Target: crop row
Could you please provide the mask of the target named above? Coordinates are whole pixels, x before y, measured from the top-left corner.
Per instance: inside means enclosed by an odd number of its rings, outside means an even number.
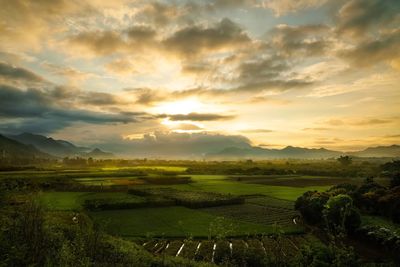
[[[294,210],[282,209],[273,207],[263,206],[251,204],[245,204],[241,205],[235,205],[215,207],[205,208],[201,210],[218,216],[254,223],[268,225],[276,223],[291,225],[293,224],[292,219],[299,214]]]
[[[131,198],[117,199],[105,199],[101,198],[97,199],[88,199],[84,201],[83,205],[87,210],[94,211],[105,210],[128,209],[142,208],[153,207],[161,207],[172,206],[176,203],[172,200],[161,197],[154,196],[142,197],[135,196]]]
[[[182,190],[178,190],[170,188],[147,188],[145,189],[130,189],[129,193],[140,196],[161,196],[167,199],[174,200],[176,205],[184,206],[190,208],[199,208],[220,206],[224,205],[243,204],[245,199],[239,197],[209,192],[187,191]]]

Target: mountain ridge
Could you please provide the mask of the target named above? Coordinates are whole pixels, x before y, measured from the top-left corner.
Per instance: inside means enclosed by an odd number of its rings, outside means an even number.
[[[26,145],[14,140],[0,134],[0,158],[18,158],[23,159],[46,158],[51,158],[54,157],[50,155],[39,150],[35,147],[32,145]]]
[[[289,145],[281,149],[264,148],[259,146],[244,145],[238,144],[231,144],[231,146],[221,147],[222,148],[214,147],[206,153],[197,153],[188,148],[176,156],[173,152],[169,153],[171,158],[181,158],[188,157],[202,159],[244,159],[248,158],[259,159],[275,159],[291,158],[318,159],[335,158],[345,154],[354,157],[383,157],[400,158],[400,146],[396,145],[368,147],[360,151],[348,152],[339,151],[322,148],[314,148],[298,147]],[[22,147],[26,147],[28,155],[41,155],[42,157],[53,155],[57,157],[69,157],[73,156],[88,157],[103,159],[116,157],[111,148],[107,149],[112,152],[106,152],[97,147],[91,149],[87,147],[79,147],[69,141],[63,140],[59,140],[41,135],[29,133],[23,133],[18,135],[4,136],[0,135],[4,138],[17,142],[24,146],[15,149],[24,155]],[[124,149],[129,152],[130,148],[129,143]],[[134,157],[141,157],[140,150]],[[146,156],[144,152],[142,156]]]

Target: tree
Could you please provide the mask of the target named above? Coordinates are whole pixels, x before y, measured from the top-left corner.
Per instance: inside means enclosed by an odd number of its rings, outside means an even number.
[[[324,192],[321,193],[316,191],[308,191],[298,198],[295,203],[295,209],[300,211],[300,212],[304,218],[308,223],[315,224],[322,222],[322,213],[324,206],[328,200],[330,196],[328,193]]]
[[[327,202],[323,211],[323,215],[326,220],[328,227],[330,227],[333,232],[352,232],[360,226],[361,222],[361,218],[359,213],[354,207],[352,198],[350,196],[343,194],[339,194],[339,195],[331,197]]]
[[[344,166],[347,166],[351,164],[352,162],[352,158],[349,156],[339,156],[341,157],[337,158],[337,161]]]

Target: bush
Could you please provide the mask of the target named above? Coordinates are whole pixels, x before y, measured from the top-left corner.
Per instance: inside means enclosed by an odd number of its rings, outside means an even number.
[[[300,253],[296,260],[297,266],[306,267],[329,267],[333,266],[338,267],[356,267],[360,266],[359,260],[351,247],[339,247],[334,245],[326,246],[319,243],[308,245],[301,247]]]

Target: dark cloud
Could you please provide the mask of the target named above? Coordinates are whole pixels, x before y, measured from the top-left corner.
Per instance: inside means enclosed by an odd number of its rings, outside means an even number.
[[[0,62],[0,79],[3,81],[9,81],[13,83],[17,82],[18,83],[22,82],[33,83],[40,83],[45,81],[45,79],[27,69],[11,65],[4,62]]]
[[[210,121],[225,120],[229,120],[234,118],[236,116],[230,115],[223,115],[207,113],[191,113],[187,114],[163,114],[158,116],[161,118],[168,118],[172,121]]]
[[[35,124],[32,122],[37,122],[36,128],[38,129],[40,125],[46,125],[46,131],[49,131],[52,127],[56,130],[78,122],[97,124],[130,123],[151,119],[151,116],[141,112],[101,112],[84,109],[70,103],[70,94],[63,92],[64,88],[51,90],[43,90],[31,88],[24,90],[15,87],[4,85],[0,85],[0,116],[3,121],[0,126],[4,129],[13,129],[14,126],[20,129],[25,128],[32,128]],[[103,95],[99,93],[90,93],[85,97],[90,97],[93,104],[101,105],[110,104],[110,95]],[[65,98],[60,97],[62,94]]]
[[[123,30],[89,31],[84,32],[68,37],[67,40],[68,45],[75,47],[87,49],[89,51],[98,55],[110,55],[116,53],[136,53],[146,49],[150,49],[158,44],[155,39],[156,35],[156,31],[152,28],[148,26],[138,25],[140,26],[135,25]]]
[[[370,126],[386,124],[392,123],[399,120],[398,118],[387,118],[383,119],[379,118],[367,118],[365,119],[331,119],[324,122],[322,123],[327,125],[336,126],[349,126],[347,125],[354,126]]]
[[[162,2],[153,1],[146,4],[141,11],[137,16],[138,19],[147,21],[158,26],[164,26],[172,21],[178,20],[179,19],[186,15],[188,10],[185,10],[185,7],[174,4],[160,3]],[[197,5],[191,5],[191,9],[197,9]]]
[[[120,102],[116,96],[107,93],[93,92],[89,92],[84,94],[80,97],[81,102],[85,104],[96,105],[94,106],[114,105],[122,103]]]
[[[158,90],[149,88],[128,88],[130,89],[125,89],[125,91],[131,92],[136,96],[136,100],[135,103],[143,105],[149,105],[149,106],[157,102],[159,102],[168,99],[168,97],[164,95],[161,94]]]
[[[133,40],[142,41],[153,39],[156,35],[156,31],[151,27],[142,25],[136,25],[138,26],[133,26],[130,28],[126,30],[126,33],[129,38]]]
[[[400,1],[396,0],[350,0],[352,1],[347,1],[339,11],[337,17],[337,34],[345,34],[357,37],[363,36],[377,30],[383,28],[387,29],[391,27],[398,27],[398,24],[400,16]]]
[[[164,43],[168,50],[174,51],[177,53],[186,57],[192,57],[204,52],[214,51],[222,49],[230,49],[239,47],[249,42],[250,39],[243,29],[229,19],[225,18],[218,23],[209,27],[199,25],[189,26],[179,30],[164,41]]]
[[[352,124],[356,126],[375,125],[385,124],[393,122],[392,120],[388,119],[377,119],[371,118],[373,119],[368,119],[357,121],[352,122]]]
[[[48,97],[46,96],[40,91],[36,89],[28,89],[24,91],[14,87],[5,85],[0,85],[0,116],[4,118],[33,117],[40,116],[48,111],[48,105],[51,103]]]
[[[297,57],[301,56],[305,57],[320,56],[325,54],[325,53],[332,44],[328,39],[330,32],[330,28],[325,25],[303,25],[299,26],[279,25],[268,33],[268,40],[267,47],[271,48],[278,54],[282,56],[293,56]]]
[[[188,74],[203,74],[209,72],[216,67],[208,63],[202,62],[189,62],[182,65],[182,72]]]
[[[343,57],[349,61],[353,64],[361,67],[374,65],[380,62],[389,60],[398,59],[400,58],[400,29],[386,34],[377,39],[375,37],[374,39],[361,42],[359,45],[352,49],[350,49],[339,52],[339,56]]]
[[[282,59],[276,58],[269,58],[265,59],[260,59],[244,62],[240,65],[238,69],[239,75],[239,79],[244,82],[248,83],[252,81],[259,80],[263,80],[265,79],[270,80],[280,75],[281,72],[286,71],[290,69],[290,67],[286,61]]]
[[[309,86],[313,84],[313,82],[308,80],[300,79],[293,79],[287,78],[289,79],[270,79],[272,80],[265,79],[261,81],[257,81],[257,80],[246,83],[235,88],[230,89],[231,93],[238,92],[247,92],[270,91],[287,91],[285,90],[304,88]],[[224,90],[219,90],[222,91]]]
[[[91,51],[95,52],[96,54],[105,55],[112,54],[119,51],[120,49],[124,49],[126,45],[125,41],[123,40],[118,32],[110,31],[97,31],[93,32],[83,32],[77,35],[73,36],[69,39],[69,44],[81,46],[87,48]]]
[[[241,7],[247,6],[247,7],[255,5],[259,1],[253,0],[212,0],[211,3],[208,4],[211,6],[220,9],[225,9]]]

